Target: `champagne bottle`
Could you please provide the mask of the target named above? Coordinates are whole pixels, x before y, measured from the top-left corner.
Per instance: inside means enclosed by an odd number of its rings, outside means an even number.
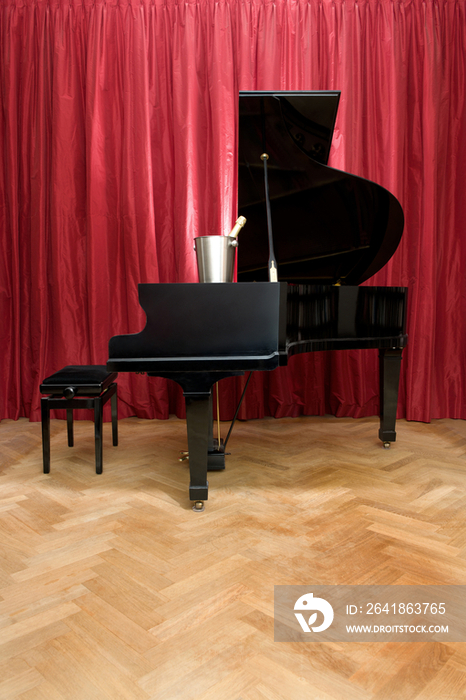
[[[229,235],[229,237],[234,238],[236,239],[240,231],[245,224],[246,223],[246,219],[244,216],[240,216],[235,223],[235,224]]]

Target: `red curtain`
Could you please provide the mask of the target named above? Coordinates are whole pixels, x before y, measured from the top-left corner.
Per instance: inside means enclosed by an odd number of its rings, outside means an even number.
[[[110,336],[141,330],[145,320],[137,299],[137,282],[188,282],[197,280],[193,243],[195,236],[228,232],[236,213],[236,120],[238,89],[340,89],[342,95],[329,165],[372,179],[395,193],[404,207],[407,227],[400,247],[388,265],[369,283],[409,286],[409,345],[404,354],[398,415],[421,421],[442,417],[466,418],[465,354],[466,186],[465,93],[466,31],[465,0],[192,0],[0,0],[0,245],[0,308],[1,318],[0,417],[39,419],[39,384],[43,378],[67,364],[104,364]],[[304,354],[291,359],[288,367],[269,373],[256,373],[241,413],[242,418],[330,413],[357,417],[378,413],[377,353],[373,351]],[[166,380],[119,374],[120,414],[165,419],[170,412],[184,415],[179,389]],[[230,418],[244,379],[232,379],[222,382],[222,418]]]

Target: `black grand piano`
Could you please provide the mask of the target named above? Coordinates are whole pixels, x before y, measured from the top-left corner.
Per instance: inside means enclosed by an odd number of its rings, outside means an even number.
[[[269,371],[286,364],[292,354],[325,350],[375,348],[379,349],[380,385],[380,439],[386,448],[396,439],[395,425],[402,350],[408,341],[405,329],[407,290],[402,287],[359,286],[387,263],[399,244],[403,229],[403,210],[394,196],[376,183],[328,167],[327,164],[340,93],[326,92],[241,92],[239,102],[239,130],[238,213],[247,217],[247,224],[239,239],[236,283],[184,284],[139,284],[139,300],[148,320],[142,332],[110,338],[108,367],[110,371],[145,372],[150,376],[170,378],[182,387],[186,404],[190,476],[189,495],[195,510],[202,510],[208,495],[207,471],[224,468],[224,445],[212,437],[212,386],[221,379],[251,371]]]

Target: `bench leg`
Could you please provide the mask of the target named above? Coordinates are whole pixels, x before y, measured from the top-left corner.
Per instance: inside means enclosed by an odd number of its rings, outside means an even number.
[[[118,420],[117,401],[118,399],[117,394],[117,389],[115,385],[115,392],[111,398],[111,407],[112,429],[112,436],[113,446],[118,446]]]
[[[50,410],[48,402],[48,398],[41,398],[41,411],[42,433],[43,462],[43,473],[50,473]]]
[[[74,443],[73,422],[73,409],[71,408],[67,408],[67,425],[68,445],[69,447],[73,447]]]
[[[101,397],[96,397],[94,400],[94,412],[95,434],[95,449],[96,471],[97,474],[102,474],[103,468],[103,453],[102,434],[103,412],[103,403]]]

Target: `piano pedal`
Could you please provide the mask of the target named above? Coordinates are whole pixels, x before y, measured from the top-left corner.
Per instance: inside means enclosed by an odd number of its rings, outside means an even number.
[[[204,502],[202,501],[197,501],[193,504],[192,508],[194,512],[201,512],[205,510]]]
[[[225,456],[232,453],[226,453],[220,450],[214,450],[208,452],[208,471],[220,471],[225,469]],[[183,455],[179,459],[180,462],[189,461],[189,451],[180,451],[180,455]]]

